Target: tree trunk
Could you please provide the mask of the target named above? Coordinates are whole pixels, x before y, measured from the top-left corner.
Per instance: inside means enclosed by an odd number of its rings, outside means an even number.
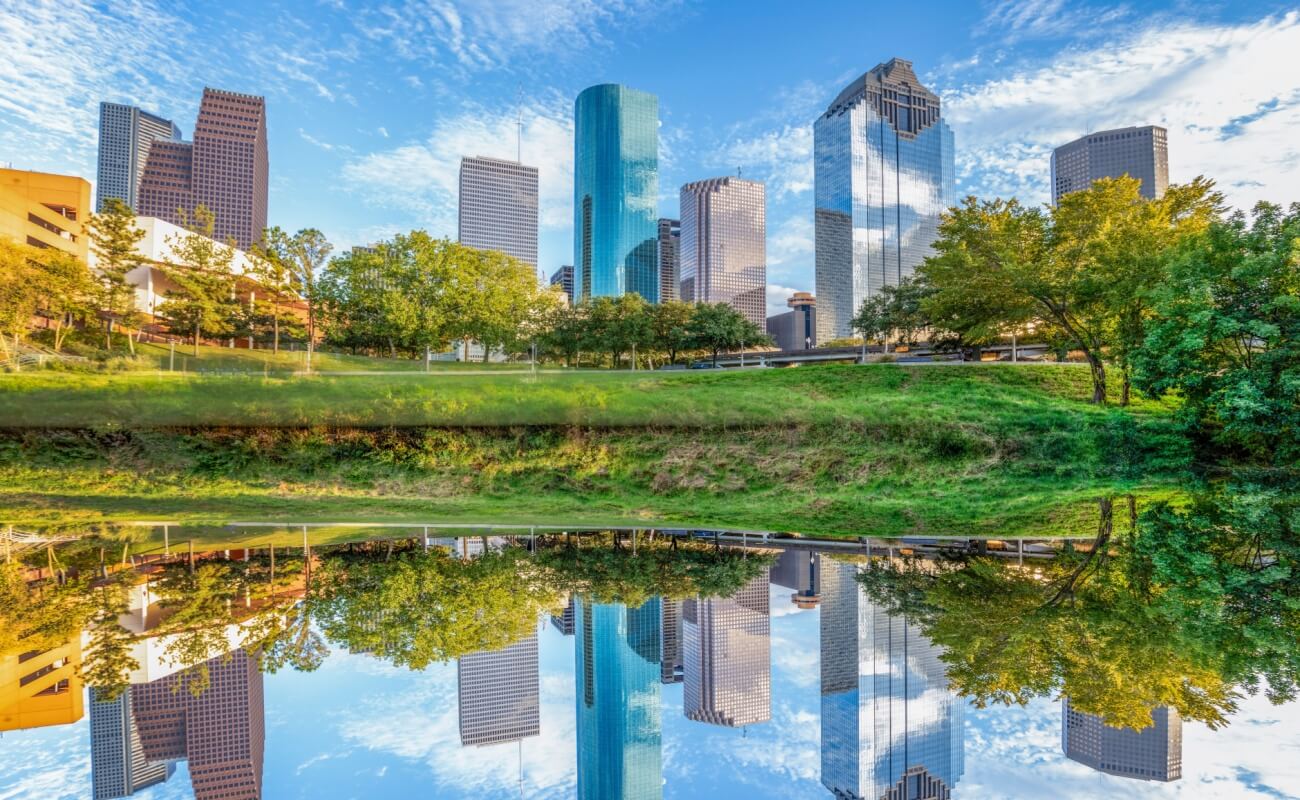
[[[279,335],[278,312],[278,302],[273,305],[273,352],[278,354],[279,350]]]
[[[1127,406],[1130,404],[1131,384],[1131,371],[1129,366],[1126,362],[1122,367],[1121,406]]]
[[[196,323],[193,336],[193,355],[197,358],[199,354],[199,328]]]
[[[1100,357],[1090,350],[1086,350],[1085,354],[1089,364],[1093,383],[1093,395],[1090,403],[1105,406],[1107,401],[1107,393],[1105,367]]]

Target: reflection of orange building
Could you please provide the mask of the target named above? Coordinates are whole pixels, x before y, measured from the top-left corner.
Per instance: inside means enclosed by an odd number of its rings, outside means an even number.
[[[66,644],[49,650],[0,655],[0,731],[70,724],[80,719],[84,713],[82,681],[77,673],[81,663],[80,638],[75,638]]]

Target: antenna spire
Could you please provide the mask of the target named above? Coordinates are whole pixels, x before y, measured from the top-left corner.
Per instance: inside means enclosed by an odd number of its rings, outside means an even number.
[[[522,95],[523,97],[522,83],[517,86],[517,163],[522,163]]]

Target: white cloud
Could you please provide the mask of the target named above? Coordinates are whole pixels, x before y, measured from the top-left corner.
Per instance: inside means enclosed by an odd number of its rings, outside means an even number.
[[[801,125],[786,124],[779,128],[767,131],[751,138],[734,140],[720,148],[709,158],[710,162],[730,170],[740,168],[744,177],[751,177],[765,182],[769,199],[776,201],[788,196],[805,194],[813,188],[813,136],[811,124]]]
[[[775,225],[769,225],[767,237],[768,279],[778,281],[789,281],[809,280],[814,264],[814,226],[811,209],[801,204],[797,204],[794,213]]]
[[[986,4],[987,10],[985,18],[975,30],[976,34],[997,34],[1005,44],[1024,39],[1066,36],[1076,37],[1088,35],[1099,27],[1129,17],[1130,11],[1127,6],[1120,5],[1109,8],[1097,8],[1064,0],[993,0]]]
[[[389,133],[386,127],[381,126],[376,130],[384,139],[389,138]]]
[[[765,293],[766,297],[766,316],[771,316],[783,313],[790,310],[787,303],[791,295],[800,290],[791,287],[772,284],[767,284]],[[788,606],[782,605],[773,610],[773,616],[782,616],[788,614],[794,614],[798,609],[792,605]]]
[[[305,131],[305,130],[299,127],[298,132],[300,138],[310,144],[325,151],[330,152],[337,150],[342,151],[350,151],[353,149],[346,145],[337,145],[318,139]]]

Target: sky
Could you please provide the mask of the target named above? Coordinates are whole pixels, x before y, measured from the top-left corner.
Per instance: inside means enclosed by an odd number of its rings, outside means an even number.
[[[938,0],[906,3],[659,0],[228,0],[222,3],[175,0],[0,0],[0,165],[95,177],[98,102],[132,103],[175,121],[190,136],[203,85],[266,96],[271,169],[269,223],[286,228],[319,227],[340,250],[418,228],[455,238],[458,159],[465,154],[515,158],[517,122],[522,119],[522,158],[540,169],[540,269],[547,274],[572,260],[573,99],[585,86],[613,81],[658,94],[661,112],[659,213],[676,218],[682,183],[737,172],[767,183],[768,309],[779,310],[792,290],[813,290],[812,121],[850,80],[893,56],[911,60],[923,82],[941,96],[943,112],[955,132],[959,196],[1011,196],[1035,203],[1047,200],[1050,150],[1089,131],[1146,123],[1168,128],[1171,181],[1212,176],[1235,207],[1300,200],[1300,9],[1274,0],[1126,0]]]

